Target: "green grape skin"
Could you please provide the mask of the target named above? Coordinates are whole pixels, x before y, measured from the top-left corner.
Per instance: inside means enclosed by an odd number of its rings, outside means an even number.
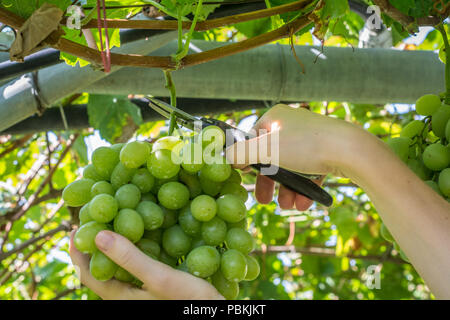
[[[226,279],[223,275],[219,269],[211,278],[213,286],[214,286],[217,290],[224,298],[228,300],[232,300],[236,299],[239,293],[239,286],[237,282],[231,282],[227,280]]]
[[[245,218],[246,213],[246,209],[245,204],[239,197],[232,194],[226,194],[221,196],[216,200],[217,204],[217,215],[222,219],[227,222],[233,223],[238,222]]]
[[[248,198],[248,193],[247,191],[241,184],[232,182],[225,182],[220,191],[220,195],[232,194],[238,197],[243,201],[246,202]]]
[[[425,180],[429,179],[431,175],[431,171],[425,166],[422,160],[423,159],[408,159],[407,163],[406,163],[409,168],[420,178],[423,180]]]
[[[178,220],[178,212],[175,210],[171,210],[164,207],[161,207],[164,213],[164,220],[162,225],[161,228],[166,229],[176,224]]]
[[[450,163],[450,150],[446,147],[438,143],[434,143],[426,147],[423,153],[423,161],[426,167],[433,171],[437,171],[445,169]]]
[[[191,248],[190,252],[191,251],[198,247],[202,246],[206,246],[206,244],[204,240],[200,237],[196,237],[198,238],[193,238],[191,244]]]
[[[200,170],[198,175],[200,183],[203,193],[213,197],[219,194],[220,191],[223,185],[224,184],[220,182],[216,182],[208,179],[202,174],[202,170]]]
[[[164,249],[168,254],[170,256],[174,258],[179,258],[187,254],[191,247],[191,237],[187,236],[179,225],[175,225],[165,230],[163,234],[162,245]]]
[[[158,179],[168,179],[178,174],[180,169],[180,165],[172,161],[172,151],[163,149],[165,150],[157,150],[152,152],[147,162],[148,169],[153,176]]]
[[[386,142],[393,152],[404,162],[408,161],[409,149],[410,145],[412,144],[412,140],[410,138],[402,137],[398,137],[394,138],[389,138]]]
[[[449,140],[450,142],[450,118],[447,122],[445,129],[445,136],[448,142]]]
[[[118,144],[114,144],[109,147],[115,151],[115,152],[119,153],[119,159],[120,157],[120,152],[125,144],[126,143],[116,143]]]
[[[89,211],[89,202],[82,207],[81,208],[79,212],[79,216],[80,226],[86,223],[95,220],[90,216]]]
[[[178,172],[176,175],[170,178],[166,179],[155,179],[155,182],[153,187],[151,191],[149,191],[155,195],[157,195],[157,194],[162,185],[169,182],[178,182]]]
[[[157,229],[161,227],[164,221],[164,213],[160,206],[153,202],[149,201],[141,201],[136,208],[136,210],[142,218],[144,223],[144,230],[153,230]]]
[[[159,261],[174,268],[176,268],[177,264],[177,259],[170,256],[165,250],[161,250],[160,257],[159,256]]]
[[[438,182],[439,188],[443,195],[447,197],[450,197],[450,168],[445,168],[447,169],[442,170],[439,175]]]
[[[176,147],[180,144],[182,144],[182,139],[181,141],[178,137],[172,136],[167,136],[159,138],[156,142],[153,143],[152,152],[159,150],[171,150],[176,149]]]
[[[186,265],[189,272],[197,277],[204,278],[208,277],[212,275],[219,269],[221,261],[221,257],[218,251],[214,247],[210,246],[201,246],[192,250],[187,256],[186,260]]]
[[[91,179],[95,181],[100,181],[104,180],[102,176],[98,173],[93,165],[94,164],[88,164],[83,170],[83,178],[87,179]]]
[[[152,189],[155,182],[154,178],[148,170],[147,168],[139,168],[133,176],[131,180],[131,183],[135,185],[140,189],[141,193],[148,193]]]
[[[422,121],[418,120],[413,120],[405,126],[402,130],[400,134],[400,137],[410,138],[411,139],[415,137],[420,135],[424,131],[425,125],[426,124]]]
[[[443,104],[434,114],[433,112],[431,124],[432,130],[435,135],[440,138],[444,138],[445,136],[446,125],[450,118],[450,106]]]
[[[129,183],[137,170],[125,167],[121,162],[119,162],[114,169],[112,173],[110,178],[111,184],[115,190],[119,189],[120,187]]]
[[[429,186],[436,192],[440,195],[443,196],[443,195],[438,184],[438,183],[434,182],[436,181],[431,180],[428,180],[424,182]]]
[[[95,181],[91,179],[87,179],[83,178],[75,181],[71,183],[65,187],[62,193],[62,197],[65,202],[67,206],[73,207],[77,207],[82,206],[89,202],[91,199],[91,193],[90,191],[95,182]]]
[[[142,217],[135,210],[126,208],[119,211],[117,215],[114,220],[113,227],[114,225],[114,231],[125,237],[131,241],[131,242],[135,243],[141,239],[144,233],[144,223]]]
[[[230,176],[226,181],[226,183],[234,183],[241,184],[242,182],[242,177],[239,172],[235,169],[232,168],[230,175]]]
[[[244,281],[252,281],[256,279],[259,276],[260,272],[260,266],[257,260],[252,256],[246,255],[245,258],[246,258],[247,266],[247,273],[244,279]]]
[[[190,195],[189,189],[186,186],[179,182],[169,182],[163,185],[162,185],[158,192],[158,200],[161,205],[168,209],[175,210],[180,209],[186,205],[189,201]]]
[[[80,227],[75,234],[73,242],[75,246],[80,252],[85,253],[94,253],[97,249],[95,242],[95,238],[98,233],[103,230],[107,230],[108,229],[106,224],[100,223],[95,221],[87,222]]]
[[[118,203],[116,199],[112,196],[108,194],[99,194],[92,199],[89,203],[89,215],[96,221],[102,223],[106,223],[112,221],[117,214],[118,210]]]
[[[212,219],[206,222],[203,222],[201,229],[201,235],[206,244],[213,246],[217,246],[224,242],[227,234],[227,227],[225,222],[221,219],[216,216]]]
[[[155,241],[149,239],[143,238],[141,238],[136,244],[137,247],[148,256],[156,260],[158,260],[160,255],[161,249],[158,243]]]
[[[192,199],[196,197],[202,193],[202,190],[200,182],[197,176],[198,175],[193,175],[186,172],[185,170],[181,169],[179,173],[179,181],[186,185],[188,187],[190,195],[190,199]]]
[[[439,108],[441,106],[441,102],[439,96],[432,94],[426,94],[419,98],[416,102],[416,112],[421,115],[425,116],[429,116],[436,112]]]
[[[382,223],[380,229],[380,233],[383,238],[387,241],[389,242],[393,242],[395,241],[393,237],[387,228],[384,223]]]
[[[255,244],[253,237],[246,231],[239,228],[233,228],[227,231],[225,242],[228,248],[231,249],[235,249],[241,252],[245,255],[247,255],[254,250]]]
[[[190,206],[189,204],[180,210],[180,213],[178,217],[178,223],[185,233],[191,237],[196,237],[200,236],[202,222],[196,219],[195,219],[191,211]]]
[[[110,177],[115,167],[119,161],[119,153],[113,149],[106,147],[99,147],[93,151],[92,156],[92,163],[99,174],[105,179],[102,180],[109,180]]]
[[[227,223],[227,228],[228,230],[234,228],[239,228],[245,230],[247,230],[248,226],[247,223],[247,219],[245,218],[237,222],[232,223],[228,222]]]
[[[105,181],[98,181],[92,186],[91,191],[91,197],[93,198],[97,195],[101,194],[105,194],[114,195],[115,191],[113,187],[109,182]]]
[[[155,196],[151,193],[145,193],[141,195],[141,201],[150,201],[156,203],[157,203],[157,200]]]
[[[220,265],[221,271],[223,275],[228,281],[235,282],[239,282],[244,280],[247,273],[247,261],[244,254],[234,249],[230,249],[222,254],[221,259]]]
[[[201,141],[202,143],[202,147],[204,148],[210,144],[213,143],[219,148],[223,148],[225,144],[226,140],[225,134],[222,129],[217,126],[213,125],[211,125],[204,128],[203,128],[198,137]]]
[[[231,174],[231,165],[227,163],[217,163],[207,164],[207,163],[202,167],[201,171],[205,178],[215,182],[223,182],[227,180],[230,176]]]
[[[135,277],[130,273],[126,270],[119,266],[116,271],[114,275],[114,278],[119,281],[128,283],[132,283],[135,279]]]
[[[183,169],[187,172],[191,174],[195,174],[204,166],[203,157],[203,151],[202,146],[198,143],[193,143],[191,142],[183,146],[181,153],[181,165]]]
[[[105,281],[109,280],[113,278],[118,268],[118,265],[114,263],[111,259],[101,252],[102,251],[96,250],[92,256],[90,262],[90,272],[92,276],[96,279],[100,281]]]
[[[133,141],[128,143],[121,149],[120,154],[120,161],[125,167],[130,168],[138,168],[146,163],[150,153],[150,148],[146,142],[137,141]]]
[[[157,243],[160,245],[162,244],[162,239],[163,229],[158,229],[154,230],[145,230],[144,233],[143,238],[155,241]]]
[[[196,220],[204,222],[209,221],[215,217],[217,211],[217,207],[216,200],[210,196],[202,194],[204,195],[200,195],[193,199],[190,205],[190,209],[193,216]]]
[[[122,209],[127,208],[132,209],[136,208],[139,203],[141,198],[141,194],[139,188],[136,186],[132,184],[127,184],[122,186],[116,191],[115,195],[115,199],[117,200],[119,207],[119,209]]]

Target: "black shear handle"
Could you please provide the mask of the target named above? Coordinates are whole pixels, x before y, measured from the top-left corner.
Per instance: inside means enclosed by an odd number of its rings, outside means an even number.
[[[318,202],[326,206],[331,206],[333,202],[333,198],[327,192],[312,181],[292,171],[279,167],[278,170],[272,170],[277,173],[272,175],[268,175],[271,179],[281,184],[295,192],[303,195],[310,199]],[[231,129],[233,137],[233,143],[247,139],[254,138],[246,133],[222,121],[209,118],[201,118],[204,124],[203,126],[215,125],[221,128],[225,132]],[[252,167],[259,171],[263,168],[271,165],[253,164]]]

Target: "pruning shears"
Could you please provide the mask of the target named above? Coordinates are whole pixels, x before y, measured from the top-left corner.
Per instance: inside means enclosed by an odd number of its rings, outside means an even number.
[[[201,129],[210,126],[216,126],[220,128],[225,132],[232,132],[233,141],[227,141],[227,144],[254,138],[254,136],[224,122],[213,118],[196,117],[173,106],[160,100],[148,96],[149,106],[164,117],[169,119],[171,115],[175,115],[177,124],[190,130]],[[312,200],[316,201],[326,206],[331,206],[333,202],[333,198],[323,189],[311,180],[317,176],[299,173],[279,167],[278,170],[272,170],[277,173],[272,175],[268,175],[271,179],[281,184],[297,193],[301,194]],[[252,164],[251,167],[259,171],[264,167],[269,165],[259,164]]]

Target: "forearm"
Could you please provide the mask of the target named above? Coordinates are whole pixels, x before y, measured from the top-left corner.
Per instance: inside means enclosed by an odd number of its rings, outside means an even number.
[[[435,295],[439,298],[450,299],[450,204],[423,182],[402,162],[395,155],[383,142],[367,132],[359,131],[350,147],[347,160],[343,167],[343,172],[363,189],[367,193],[385,224],[409,259]]]

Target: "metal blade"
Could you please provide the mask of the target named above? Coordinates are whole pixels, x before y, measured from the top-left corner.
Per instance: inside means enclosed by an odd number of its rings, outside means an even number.
[[[152,97],[147,97],[148,101],[149,100],[161,108],[165,110],[170,113],[173,112],[178,116],[176,117],[180,117],[188,121],[198,121],[199,119],[171,105],[160,100],[156,99]]]

